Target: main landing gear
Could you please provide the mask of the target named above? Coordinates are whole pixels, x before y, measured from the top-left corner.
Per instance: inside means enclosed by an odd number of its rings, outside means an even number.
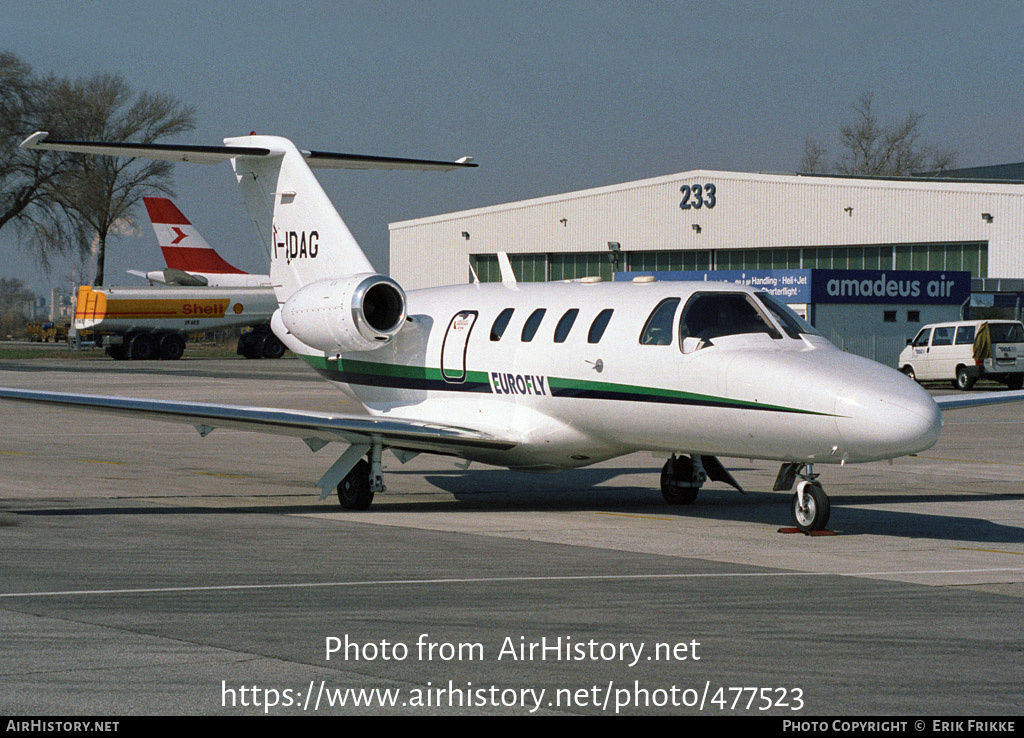
[[[386,491],[382,476],[381,456],[382,446],[378,441],[368,445],[353,445],[339,458],[334,467],[325,474],[320,483],[324,488],[324,497],[329,491],[329,483],[338,476],[331,476],[337,471],[341,471],[343,475],[336,485],[338,500],[342,508],[350,510],[365,510],[370,507],[376,493]],[[366,458],[360,458],[367,452]]]
[[[819,475],[813,472],[813,465],[794,462],[782,465],[773,489],[777,491],[791,490],[797,475],[802,479],[796,486],[796,490],[791,501],[791,509],[796,528],[805,533],[824,529],[830,517],[830,504],[822,486],[817,480]]]
[[[700,489],[708,479],[724,482],[743,492],[741,487],[716,457],[695,455],[691,456],[678,456],[674,454],[666,461],[661,474],[661,491],[666,502],[673,505],[690,504],[694,502]]]

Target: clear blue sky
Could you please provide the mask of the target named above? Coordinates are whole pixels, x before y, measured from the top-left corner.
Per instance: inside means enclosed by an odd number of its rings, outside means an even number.
[[[797,168],[808,136],[830,145],[859,93],[872,89],[882,120],[923,112],[924,140],[957,150],[962,167],[1024,160],[1024,3],[1016,2],[504,2],[436,0],[432,2],[150,2],[39,2],[0,0],[0,48],[14,52],[39,71],[72,76],[119,72],[137,89],[167,92],[197,106],[199,124],[188,142],[212,143],[251,131],[289,136],[302,148],[432,158],[475,156],[479,169],[442,174],[321,172],[319,178],[373,263],[387,268],[387,222],[700,168],[788,172]],[[213,245],[244,269],[264,271],[228,166],[176,165],[177,203]],[[161,255],[142,212],[139,235],[110,242],[106,283],[136,283],[124,270],[162,267]],[[0,233],[1,276],[22,278],[41,293],[52,283],[67,284],[71,263],[57,263],[50,277],[41,274],[7,229]]]

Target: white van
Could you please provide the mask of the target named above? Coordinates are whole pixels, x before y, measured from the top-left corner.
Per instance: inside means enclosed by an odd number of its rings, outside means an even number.
[[[973,320],[925,325],[900,354],[898,366],[902,372],[919,381],[949,379],[956,389],[968,390],[982,377],[1004,383],[1011,389],[1021,389],[1024,384],[1024,324],[1018,321],[1000,320]],[[981,326],[988,323],[991,349],[981,362],[974,359],[975,338]]]

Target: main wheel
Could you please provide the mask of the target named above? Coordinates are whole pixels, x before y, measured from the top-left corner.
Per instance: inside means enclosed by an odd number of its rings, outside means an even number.
[[[976,381],[976,377],[971,376],[967,371],[967,368],[963,366],[959,366],[956,373],[955,386],[958,390],[965,391],[970,390],[974,385]]]
[[[374,497],[374,493],[370,489],[370,484],[369,480],[370,468],[369,464],[365,459],[361,459],[346,476],[338,486],[337,491],[339,502],[343,508],[353,510],[364,510],[369,508]]]
[[[178,334],[167,334],[162,339],[160,343],[160,358],[167,360],[179,360],[183,355],[185,348],[185,341]]]
[[[131,343],[130,356],[132,360],[151,360],[157,357],[158,353],[158,345],[155,337],[150,334],[142,333],[136,335]]]
[[[689,484],[692,478],[692,460],[687,457],[674,457],[667,460],[662,470],[661,477],[661,490],[666,503],[674,505],[682,505],[694,503],[700,488]],[[688,484],[683,484],[680,480],[684,480]]]
[[[821,485],[816,482],[800,482],[798,489],[802,485],[806,504],[801,508],[799,492],[793,495],[791,506],[794,521],[799,530],[806,532],[823,529],[829,520],[830,514],[830,503]]]

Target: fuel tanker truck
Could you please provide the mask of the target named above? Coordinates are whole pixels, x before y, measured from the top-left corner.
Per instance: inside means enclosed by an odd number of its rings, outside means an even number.
[[[272,289],[264,287],[171,286],[121,287],[102,287],[82,286],[78,290],[73,329],[79,334],[90,331],[98,346],[103,346],[107,354],[118,360],[180,359],[185,349],[187,337],[191,334],[250,325],[253,329],[239,340],[239,352],[249,358],[278,358],[284,353],[285,347],[269,329],[269,322],[278,305]]]

